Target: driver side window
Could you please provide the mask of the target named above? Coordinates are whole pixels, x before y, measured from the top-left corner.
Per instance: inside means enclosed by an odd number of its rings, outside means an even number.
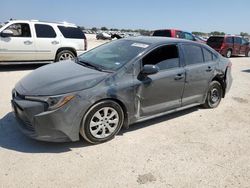
[[[175,45],[167,45],[158,48],[154,50],[145,56],[142,61],[143,65],[143,66],[149,64],[153,65],[157,65],[160,69],[160,70],[164,70],[174,68],[179,67],[179,58],[178,47]]]
[[[10,37],[31,37],[31,34],[29,24],[25,23],[17,23],[15,24],[10,25],[8,28],[4,29],[7,30],[11,30],[13,33],[14,34]]]

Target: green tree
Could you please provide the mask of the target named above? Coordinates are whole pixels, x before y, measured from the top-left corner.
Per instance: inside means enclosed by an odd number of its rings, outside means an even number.
[[[249,36],[249,34],[245,32],[240,32],[240,34],[242,37]]]
[[[98,29],[95,27],[94,26],[91,30],[96,32]]]
[[[101,27],[101,30],[106,31],[109,29],[106,27]]]
[[[211,35],[225,35],[225,33],[223,32],[218,31],[214,31],[209,34]]]

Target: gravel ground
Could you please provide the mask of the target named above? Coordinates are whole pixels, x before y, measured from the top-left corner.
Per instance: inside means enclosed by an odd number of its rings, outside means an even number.
[[[134,125],[128,130],[122,130],[120,134],[107,143],[96,145],[90,145],[82,140],[74,143],[48,143],[35,141],[24,136],[18,129],[10,107],[11,91],[17,81],[41,65],[17,66],[0,67],[0,187],[87,187],[105,187],[109,188],[116,187],[194,187],[250,187],[250,88],[250,58],[240,57],[231,59],[234,79],[233,85],[230,91],[218,108],[209,110],[196,107],[180,112]],[[89,48],[91,48],[104,42],[96,41],[93,37],[89,39]]]

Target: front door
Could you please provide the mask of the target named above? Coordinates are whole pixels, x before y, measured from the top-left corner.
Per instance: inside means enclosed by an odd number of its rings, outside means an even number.
[[[0,47],[1,45],[0,54],[0,61],[28,61],[35,60],[36,58],[36,51],[34,41],[30,27],[31,26],[27,23],[15,23],[4,29],[7,30],[11,30],[14,34],[10,37],[0,37]]]
[[[159,72],[153,75],[143,76],[138,75],[137,83],[138,87],[136,96],[139,97],[140,116],[148,116],[163,112],[180,107],[181,105],[181,99],[183,92],[185,76],[184,68],[180,66],[180,61],[178,49],[177,45],[166,45],[157,48],[149,53],[141,60],[142,66],[149,64],[152,64],[158,66],[160,70]]]

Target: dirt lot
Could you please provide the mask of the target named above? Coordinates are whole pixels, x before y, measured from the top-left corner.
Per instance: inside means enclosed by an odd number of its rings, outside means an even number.
[[[0,161],[0,187],[105,187],[109,188],[116,187],[199,187],[250,187],[250,62],[250,58],[239,57],[232,58],[234,82],[230,92],[222,102],[218,108],[211,110],[195,108],[134,125],[128,130],[124,130],[110,142],[98,145],[88,145],[83,140],[73,143],[47,143],[31,140],[20,133],[12,114],[10,105],[11,91],[17,81],[39,66],[35,65],[27,66],[16,66],[0,67]],[[88,41],[90,47],[103,43],[92,38]]]

